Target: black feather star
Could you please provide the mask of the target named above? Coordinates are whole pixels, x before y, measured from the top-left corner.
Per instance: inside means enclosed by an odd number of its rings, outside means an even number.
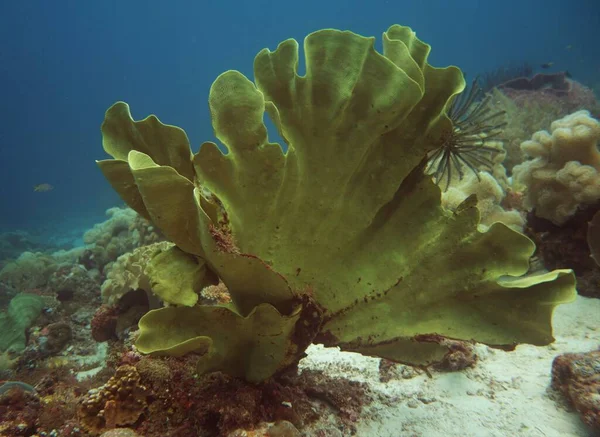
[[[498,148],[486,145],[490,140],[500,141],[501,130],[508,123],[499,121],[506,111],[493,111],[489,104],[492,95],[485,95],[476,78],[469,88],[465,90],[453,100],[447,114],[453,124],[453,129],[439,148],[431,152],[428,161],[427,173],[432,175],[436,184],[445,181],[445,192],[448,188],[456,171],[460,181],[464,176],[463,167],[470,169],[480,181],[479,171],[480,167],[491,171],[493,164],[492,157],[502,151]]]

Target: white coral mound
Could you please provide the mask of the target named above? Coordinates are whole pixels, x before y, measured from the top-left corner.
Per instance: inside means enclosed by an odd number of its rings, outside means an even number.
[[[544,131],[535,132],[531,140],[521,143],[521,150],[532,159],[514,167],[513,176],[515,187],[525,192],[524,200],[526,208],[535,209],[536,216],[550,220],[557,225],[564,224],[576,211],[580,205],[592,204],[600,200],[600,154],[598,147],[600,140],[600,122],[591,117],[588,111],[582,110],[555,121],[551,125],[551,133]]]
[[[446,192],[442,193],[442,203],[447,209],[456,210],[459,206],[469,195],[474,194],[477,196],[477,207],[481,215],[479,227],[480,231],[485,232],[494,222],[501,222],[515,230],[521,232],[523,229],[524,219],[518,211],[514,210],[505,210],[502,205],[503,200],[506,194],[497,179],[489,173],[485,172],[479,172],[479,178],[473,173],[469,173],[462,179],[449,188]]]

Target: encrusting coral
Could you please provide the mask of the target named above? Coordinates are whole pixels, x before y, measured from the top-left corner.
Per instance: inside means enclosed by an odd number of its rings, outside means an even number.
[[[120,426],[134,424],[146,408],[147,404],[147,397],[146,388],[141,384],[139,374],[134,366],[125,365],[119,367],[107,383],[98,389],[91,390],[81,402],[79,413],[79,419],[88,431],[96,433],[105,428],[113,428]]]
[[[524,202],[526,207],[533,209],[538,217],[547,219],[558,225],[565,223],[577,210],[578,206],[592,204],[600,200],[600,152],[597,147],[600,142],[600,122],[591,117],[588,111],[582,110],[555,121],[551,124],[551,133],[544,131],[536,132],[530,141],[522,143],[521,148],[531,159],[514,167],[513,172],[515,188],[525,192]]]
[[[254,60],[254,83],[237,71],[223,72],[210,87],[209,105],[216,137],[229,149],[225,155],[214,142],[206,142],[194,156],[184,131],[161,123],[154,115],[137,122],[132,119],[128,106],[120,101],[108,110],[102,128],[104,150],[113,157],[98,164],[115,190],[138,213],[152,222],[175,245],[162,255],[149,279],[193,290],[204,265],[227,286],[232,302],[225,305],[170,306],[148,312],[141,320],[137,349],[144,353],[175,355],[197,353],[199,374],[217,370],[258,383],[297,363],[311,341],[412,364],[441,362],[448,352],[444,338],[467,339],[510,348],[521,342],[543,345],[552,341],[551,317],[555,305],[573,300],[575,293],[573,272],[561,270],[525,277],[535,247],[528,238],[497,222],[485,232],[478,232],[479,214],[472,196],[452,211],[441,206],[440,190],[424,171],[429,153],[439,147],[454,127],[446,114],[451,100],[466,86],[461,73],[456,67],[434,68],[427,63],[430,47],[418,39],[410,28],[394,25],[383,35],[383,55],[374,50],[374,39],[332,29],[318,31],[305,38],[306,75],[298,76],[298,43],[294,40],[283,41],[275,51],[262,50]],[[269,142],[263,116],[267,111],[288,147]]]

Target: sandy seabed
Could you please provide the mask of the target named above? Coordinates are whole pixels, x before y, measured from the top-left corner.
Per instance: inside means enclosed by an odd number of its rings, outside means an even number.
[[[600,347],[600,300],[578,297],[574,303],[559,306],[554,315],[555,343],[546,347],[522,345],[512,352],[497,350],[481,345],[475,346],[479,360],[475,367],[454,373],[433,373],[431,378],[426,374],[401,365],[394,371],[396,375],[389,382],[379,382],[379,359],[312,345],[308,351],[308,357],[301,362],[301,368],[324,370],[328,374],[366,383],[370,386],[374,401],[366,407],[357,426],[357,435],[373,437],[505,437],[512,436],[535,437],[589,437],[592,433],[580,420],[576,412],[569,408],[560,395],[550,389],[552,359],[560,354],[570,352],[587,352]]]

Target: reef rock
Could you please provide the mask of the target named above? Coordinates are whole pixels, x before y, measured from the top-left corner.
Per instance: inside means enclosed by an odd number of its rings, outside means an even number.
[[[600,433],[600,349],[589,353],[569,354],[564,354],[555,358],[552,367],[552,387],[562,392],[568,400],[577,410],[580,414],[583,421],[595,431]]]

